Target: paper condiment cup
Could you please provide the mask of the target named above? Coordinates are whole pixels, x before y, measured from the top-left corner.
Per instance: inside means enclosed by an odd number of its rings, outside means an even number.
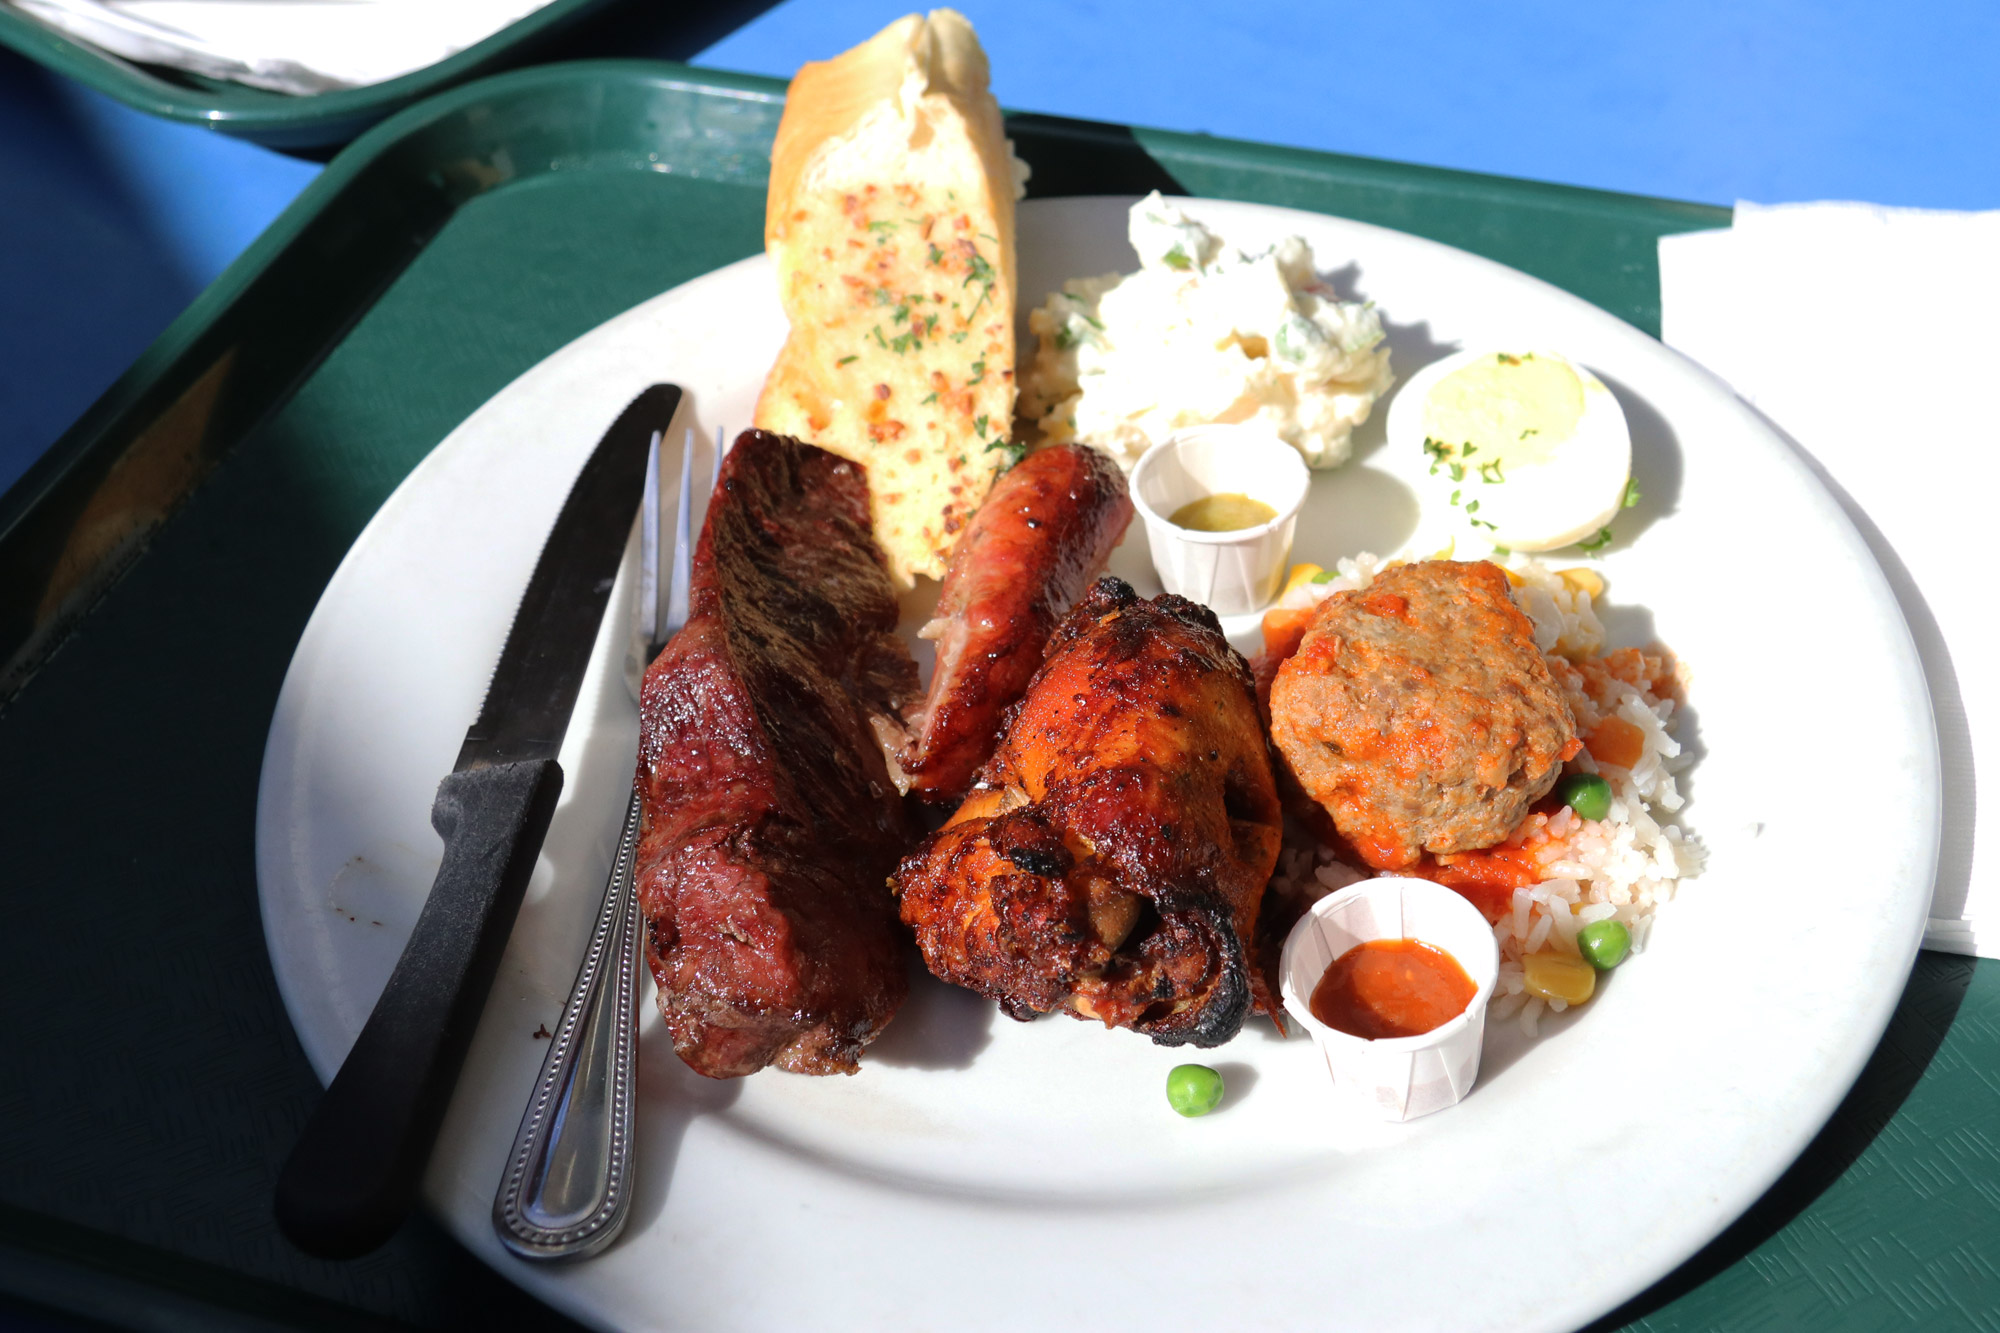
[[[1277,595],[1283,581],[1297,515],[1310,486],[1310,473],[1298,451],[1272,431],[1252,424],[1207,425],[1178,432],[1148,449],[1132,470],[1131,484],[1136,506],[1145,523],[1153,561],[1165,590],[1204,604],[1222,616],[1259,611]],[[1272,507],[1277,516],[1257,526],[1224,532],[1197,532],[1174,525],[1169,517],[1186,504],[1217,493],[1241,493]]]
[[[1287,1012],[1310,1032],[1326,1061],[1338,1095],[1366,1113],[1394,1121],[1410,1120],[1456,1104],[1471,1088],[1478,1073],[1486,1009],[1497,981],[1499,954],[1493,931],[1481,913],[1455,891],[1424,879],[1382,877],[1348,887],[1317,902],[1290,932],[1280,958],[1281,995]],[[1311,1015],[1310,997],[1329,965],[1355,946],[1375,939],[1418,939],[1451,954],[1478,988],[1464,1011],[1431,1032],[1404,1038],[1366,1039],[1331,1028]]]

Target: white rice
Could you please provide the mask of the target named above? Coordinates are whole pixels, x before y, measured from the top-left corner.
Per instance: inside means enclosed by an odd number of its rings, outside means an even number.
[[[1662,822],[1684,806],[1675,779],[1690,760],[1672,734],[1682,678],[1658,679],[1671,665],[1662,653],[1604,652],[1604,630],[1593,609],[1592,586],[1602,582],[1586,571],[1559,572],[1537,560],[1516,555],[1505,566],[1517,582],[1513,596],[1535,625],[1536,639],[1576,720],[1579,735],[1586,737],[1613,715],[1639,729],[1642,753],[1629,769],[1599,762],[1585,749],[1565,765],[1565,773],[1598,773],[1611,785],[1613,800],[1604,820],[1585,820],[1564,806],[1552,814],[1534,813],[1506,842],[1530,849],[1546,879],[1516,891],[1494,927],[1501,957],[1499,981],[1488,1012],[1488,1023],[1514,1022],[1532,1037],[1544,1012],[1563,1012],[1564,1002],[1533,997],[1526,991],[1522,957],[1542,951],[1581,956],[1575,939],[1583,925],[1615,918],[1631,932],[1633,954],[1644,952],[1655,911],[1672,898],[1680,880],[1700,873],[1703,857],[1699,843],[1676,822]],[[1301,906],[1374,873],[1347,865],[1295,826],[1289,834],[1271,890]],[[1293,609],[1310,606],[1336,591],[1365,589],[1389,562],[1365,553],[1339,563],[1331,580],[1292,589],[1280,603]]]

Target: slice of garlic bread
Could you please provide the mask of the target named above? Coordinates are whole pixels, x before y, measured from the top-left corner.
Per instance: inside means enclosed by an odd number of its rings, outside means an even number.
[[[868,471],[876,536],[899,587],[911,587],[917,574],[940,577],[959,532],[1016,453],[1009,443],[1015,394],[1015,165],[988,82],[987,62],[968,21],[951,9],[904,18],[832,61],[806,65],[793,80],[773,151],[765,237],[792,330],[759,398],[754,425],[807,440],[863,464]]]

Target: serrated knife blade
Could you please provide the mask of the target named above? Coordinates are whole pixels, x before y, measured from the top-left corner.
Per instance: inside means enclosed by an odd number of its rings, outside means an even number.
[[[352,1258],[376,1248],[398,1229],[411,1206],[562,788],[559,751],[641,497],[650,441],[668,428],[682,396],[678,387],[654,384],[627,407],[588,457],[553,524],[512,623],[480,711],[434,801],[431,821],[445,842],[442,864],[412,934],[378,1002],[279,1175],[274,1209],[281,1229],[303,1251],[329,1258]]]

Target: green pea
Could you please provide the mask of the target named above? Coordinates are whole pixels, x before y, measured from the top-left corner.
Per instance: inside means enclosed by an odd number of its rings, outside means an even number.
[[[1564,776],[1557,785],[1558,798],[1580,817],[1589,820],[1602,820],[1609,814],[1612,794],[1609,782],[1596,774],[1578,773]]]
[[[1184,1064],[1174,1067],[1168,1074],[1166,1088],[1168,1101],[1174,1110],[1182,1116],[1195,1117],[1206,1115],[1221,1103],[1225,1090],[1223,1078],[1215,1069],[1200,1064]]]
[[[1618,965],[1626,957],[1631,945],[1630,933],[1624,925],[1615,920],[1608,919],[1589,924],[1580,929],[1577,936],[1577,945],[1583,957],[1599,970],[1608,970]]]

